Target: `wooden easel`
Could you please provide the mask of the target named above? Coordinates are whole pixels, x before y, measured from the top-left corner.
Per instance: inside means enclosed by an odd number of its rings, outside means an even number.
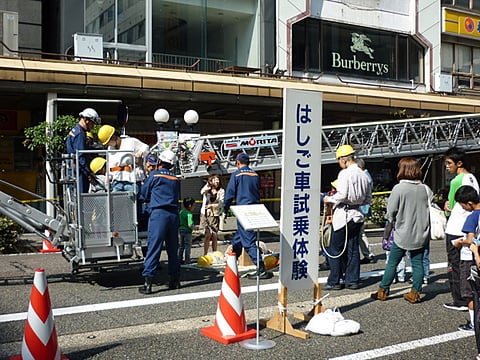
[[[287,317],[287,288],[282,286],[278,295],[278,301],[281,307],[270,320],[260,320],[261,325],[280,332],[304,339],[311,337],[308,333],[300,330],[294,329]],[[297,318],[307,321],[316,314],[325,310],[319,301],[321,293],[321,288],[319,283],[315,283],[314,292],[315,304],[313,309],[308,314],[304,315],[305,314],[293,315]]]
[[[316,282],[315,284],[314,282],[314,305],[312,309],[306,314],[299,313],[295,313],[294,316],[296,318],[305,321],[310,321],[312,317],[320,313],[325,311],[325,309],[320,301],[321,301],[321,287],[320,283]]]

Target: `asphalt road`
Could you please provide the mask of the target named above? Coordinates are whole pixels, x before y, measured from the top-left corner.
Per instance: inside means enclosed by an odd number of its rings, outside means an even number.
[[[142,283],[139,266],[113,269],[105,272],[83,271],[75,276],[71,274],[70,264],[58,254],[29,254],[0,256],[0,359],[6,359],[21,352],[21,343],[35,268],[43,267],[46,273],[61,353],[70,359],[270,359],[373,359],[475,359],[476,351],[474,336],[457,331],[457,327],[468,319],[468,314],[445,309],[442,304],[450,300],[446,275],[444,243],[436,241],[431,245],[431,283],[424,287],[422,303],[412,305],[403,300],[402,295],[409,290],[409,283],[392,285],[391,298],[387,302],[372,301],[369,296],[377,288],[384,265],[384,255],[379,245],[379,237],[370,236],[378,259],[376,263],[362,265],[362,287],[357,290],[332,291],[323,303],[326,308],[339,308],[345,318],[357,321],[362,326],[359,334],[341,337],[324,336],[309,332],[310,337],[305,340],[270,329],[260,327],[260,342],[264,339],[275,341],[275,347],[263,350],[247,349],[238,343],[224,345],[200,334],[200,329],[214,324],[223,275],[218,269],[187,266],[183,268],[182,289],[167,291],[166,263],[162,254],[162,270],[155,280],[154,295],[145,296],[138,293],[138,288]],[[304,330],[307,323],[293,317],[293,313],[307,313],[312,307],[313,290],[288,292],[288,317],[294,328]],[[277,310],[278,276],[270,280],[262,280],[259,295],[261,319],[270,319]],[[255,280],[241,278],[242,296],[248,325],[255,329],[257,322],[257,289]],[[265,238],[268,247],[273,250],[279,249],[276,237]],[[203,249],[196,245],[193,256],[199,256]],[[318,274],[323,283],[328,272],[323,271]],[[220,244],[222,251],[228,246]]]

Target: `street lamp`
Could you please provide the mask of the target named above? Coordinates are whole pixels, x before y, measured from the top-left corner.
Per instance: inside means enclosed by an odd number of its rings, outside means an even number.
[[[169,120],[170,116],[167,110],[160,108],[155,111],[154,116],[154,120],[162,131],[165,125]],[[189,126],[191,133],[193,130],[193,126],[198,123],[199,119],[198,113],[194,110],[190,109],[184,113],[184,119],[185,123]],[[174,119],[174,129],[179,132],[181,124],[181,119]]]
[[[164,125],[168,122],[169,118],[169,114],[167,110],[163,109],[157,109],[154,114],[154,119],[158,126],[159,126],[160,130],[163,130]]]
[[[180,168],[176,167],[175,172],[177,175],[179,170],[183,169],[183,166],[190,161],[192,156],[190,153],[188,144],[193,138],[198,137],[198,134],[193,134],[193,126],[199,122],[199,114],[194,110],[187,110],[184,114],[183,119],[190,129],[190,132],[181,132],[181,128],[182,120],[176,117],[173,122],[173,127],[174,131],[169,131],[164,129],[166,124],[169,120],[170,116],[167,110],[160,108],[155,111],[154,115],[154,119],[158,126],[157,137],[157,141],[158,151],[168,148],[172,150],[177,156],[177,160],[183,164],[179,164]]]
[[[184,115],[184,120],[186,124],[190,127],[190,132],[193,132],[193,127],[197,122],[198,124],[199,117],[198,113],[194,110],[187,110]]]

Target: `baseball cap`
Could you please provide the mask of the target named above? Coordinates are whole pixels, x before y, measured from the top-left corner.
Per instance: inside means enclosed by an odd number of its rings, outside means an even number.
[[[236,160],[249,161],[250,159],[249,160],[249,155],[245,153],[241,153],[236,156]]]

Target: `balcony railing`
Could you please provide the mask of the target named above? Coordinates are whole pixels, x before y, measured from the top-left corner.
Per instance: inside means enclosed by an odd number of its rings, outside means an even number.
[[[152,65],[155,67],[157,63],[161,67],[182,68],[188,68],[199,71],[210,72],[216,72],[221,69],[225,68],[232,65],[230,61],[219,59],[200,57],[195,57],[178,55],[158,53],[154,53],[152,57]]]

